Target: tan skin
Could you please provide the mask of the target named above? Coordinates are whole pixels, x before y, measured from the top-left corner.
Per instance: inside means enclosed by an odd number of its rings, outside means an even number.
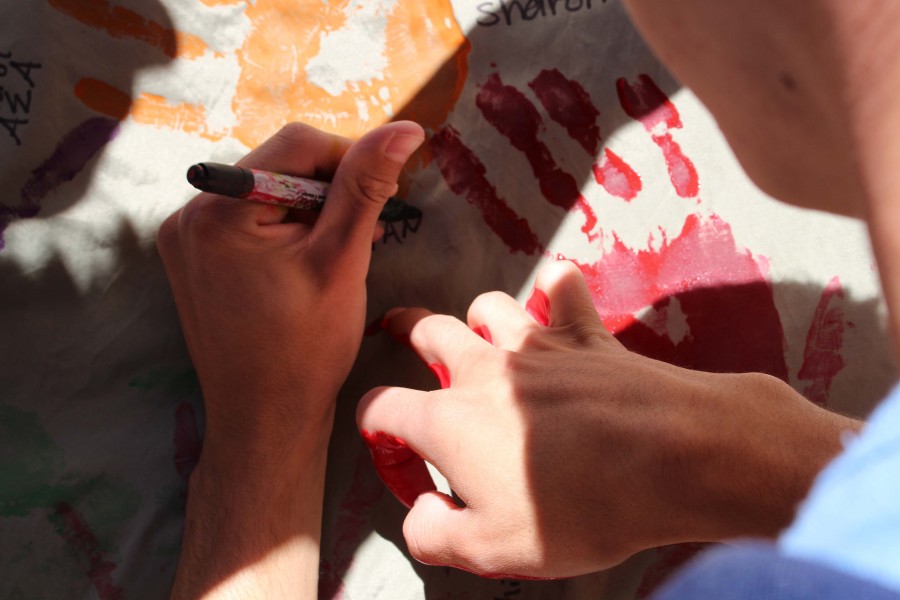
[[[394,123],[372,132],[355,143],[302,126],[287,127],[239,163],[245,166],[310,177],[334,177],[329,199],[315,225],[284,221],[284,209],[201,194],[162,224],[157,243],[168,274],[191,355],[201,381],[206,412],[206,429],[200,461],[191,477],[183,548],[172,596],[176,598],[210,598],[244,596],[314,598],[317,579],[324,473],[336,394],[353,363],[362,337],[365,314],[365,280],[377,217],[386,199],[396,192],[398,175],[408,156],[425,139],[422,129],[414,123]]]
[[[559,262],[540,273],[535,286],[548,296],[545,325],[507,296],[495,293],[476,298],[465,322],[417,308],[391,312],[389,330],[409,341],[426,360],[446,366],[451,386],[433,393],[387,387],[371,391],[359,404],[360,429],[397,435],[442,471],[466,505],[463,509],[436,491],[420,495],[403,525],[411,554],[426,563],[454,565],[486,575],[569,576],[614,565],[641,549],[676,541],[724,539],[738,535],[773,536],[788,523],[818,470],[839,451],[841,431],[860,429],[859,423],[814,407],[783,383],[762,375],[716,375],[688,371],[629,353],[602,328],[575,267]],[[172,597],[314,597],[317,570],[323,472],[335,397],[361,340],[368,247],[378,210],[395,183],[403,153],[384,156],[391,139],[422,140],[420,128],[402,122],[381,128],[355,144],[296,126],[246,157],[246,164],[303,175],[334,173],[338,191],[315,226],[279,223],[283,214],[264,208],[200,196],[162,226],[159,242],[193,359],[203,384],[208,424],[201,462],[192,477],[183,550]],[[793,203],[867,217],[890,310],[894,339],[900,339],[900,236],[894,235],[900,224],[900,142],[900,109],[891,93],[900,85],[900,5],[884,0],[800,2],[715,0],[631,0],[627,5],[647,39],[676,75],[709,106],[748,173],[765,191]],[[320,266],[337,261],[349,275],[336,278]],[[391,477],[401,477],[415,459],[394,466]],[[306,350],[313,342],[322,348],[312,357]],[[472,332],[488,328],[490,342]]]

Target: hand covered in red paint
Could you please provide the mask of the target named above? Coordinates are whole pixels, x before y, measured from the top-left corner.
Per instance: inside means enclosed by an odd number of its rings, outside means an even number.
[[[526,310],[504,293],[481,295],[468,310],[468,324],[418,308],[389,314],[389,332],[410,344],[440,377],[443,390],[426,392],[397,388],[377,388],[366,395],[358,408],[358,423],[383,480],[411,510],[403,526],[411,554],[424,563],[455,566],[487,576],[563,577],[609,568],[645,548],[686,541],[712,541],[740,535],[772,535],[789,522],[795,505],[804,495],[816,472],[840,449],[840,431],[855,424],[815,407],[779,380],[763,375],[711,374],[686,370],[631,353],[609,334],[598,317],[579,269],[570,262],[558,262],[541,271]],[[435,489],[421,458],[428,460],[445,476],[464,507]]]

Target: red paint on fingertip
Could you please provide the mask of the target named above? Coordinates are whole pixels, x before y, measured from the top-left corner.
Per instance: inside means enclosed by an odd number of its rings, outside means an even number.
[[[535,288],[526,304],[526,310],[540,325],[549,326],[550,305],[548,296],[542,290]]]
[[[361,430],[361,434],[372,455],[374,467],[382,480],[400,502],[408,508],[412,507],[416,499],[423,493],[437,490],[424,461],[400,438],[380,431],[372,432]]]
[[[406,461],[413,457],[415,454],[401,438],[387,434],[383,432],[369,432],[364,430],[360,433],[373,455],[373,459],[378,466],[392,466]]]
[[[473,328],[473,332],[489,343],[493,343],[492,336],[490,331],[486,325],[481,325]]]
[[[430,363],[427,365],[438,380],[440,385],[441,389],[445,389],[449,388],[451,383],[449,371],[446,366],[438,363]]]

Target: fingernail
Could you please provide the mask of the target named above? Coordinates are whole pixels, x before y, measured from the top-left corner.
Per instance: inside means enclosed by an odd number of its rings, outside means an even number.
[[[416,149],[421,145],[424,139],[418,136],[400,134],[395,134],[387,144],[384,150],[384,156],[389,159],[396,162],[405,163]]]
[[[540,325],[549,326],[549,312],[550,308],[549,299],[543,291],[535,287],[531,296],[526,304],[526,310]]]
[[[480,336],[482,338],[489,343],[492,343],[492,337],[489,330],[486,325],[477,326],[473,328],[473,332]]]
[[[449,371],[446,366],[438,363],[429,363],[427,366],[438,379],[441,389],[446,389],[450,387],[450,376]]]

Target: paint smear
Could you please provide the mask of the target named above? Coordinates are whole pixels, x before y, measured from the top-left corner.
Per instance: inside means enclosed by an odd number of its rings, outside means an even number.
[[[161,128],[167,128],[189,134],[195,134],[206,139],[215,141],[223,138],[227,132],[216,132],[208,130],[205,107],[186,103],[172,104],[164,97],[144,92],[132,100],[128,94],[102,81],[90,78],[79,80],[74,89],[74,94],[88,107],[100,113],[116,119],[121,120],[130,115],[135,122]]]
[[[424,461],[401,438],[379,431],[375,432],[361,431],[362,436],[372,455],[372,460],[378,475],[398,500],[408,508],[412,507],[420,494],[437,490]]]
[[[798,380],[809,382],[802,392],[808,399],[820,406],[826,407],[832,380],[847,364],[841,353],[846,328],[853,325],[846,321],[843,310],[840,305],[844,298],[844,293],[839,278],[835,275],[826,287],[821,296],[808,331],[803,362],[798,374]]]
[[[51,6],[87,26],[98,29],[115,38],[137,40],[159,49],[166,55],[172,58],[179,56],[190,59],[198,58],[207,52],[208,48],[204,42],[196,36],[171,29],[120,6],[114,6],[105,0],[48,0]]]
[[[191,474],[199,460],[202,443],[198,430],[195,412],[192,405],[187,402],[182,402],[177,407],[175,413],[175,422],[173,436],[173,444],[174,448],[173,459],[176,470],[184,482],[188,482]]]
[[[545,326],[549,326],[550,318],[550,304],[549,299],[545,292],[535,287],[526,303],[526,312],[539,324]]]
[[[62,536],[71,548],[78,554],[87,558],[88,564],[87,574],[101,600],[119,600],[125,597],[121,587],[114,583],[112,574],[116,566],[102,549],[96,537],[79,514],[67,503],[62,502],[56,505],[53,520],[59,524]]]
[[[596,156],[602,136],[597,121],[600,114],[593,104],[587,91],[577,82],[569,79],[555,69],[542,71],[529,85],[551,118],[566,129],[570,137],[579,143],[591,157]],[[642,188],[641,179],[633,169],[620,157],[607,148],[599,162],[592,167],[596,180],[609,194],[627,201],[633,200]]]
[[[603,157],[593,167],[594,179],[611,195],[627,201],[633,200],[642,189],[642,182],[640,176],[622,159],[609,149],[605,149]]]
[[[118,132],[118,121],[96,116],[80,124],[62,138],[49,158],[34,170],[20,191],[21,204],[11,207],[0,203],[0,251],[6,246],[3,237],[4,231],[13,220],[36,217],[41,209],[40,201],[61,186],[75,178],[104,146],[114,138]]]
[[[616,85],[621,106],[630,117],[640,122],[651,135],[654,142],[662,150],[667,166],[671,182],[677,194],[684,198],[694,198],[699,192],[699,178],[694,164],[682,151],[680,146],[676,143],[669,130],[683,128],[680,115],[671,100],[666,96],[649,75],[640,74],[635,82],[630,83],[624,78],[618,79]]]
[[[446,389],[450,387],[451,381],[449,370],[446,366],[438,363],[428,363],[427,366],[438,380],[441,389]]]
[[[639,353],[684,367],[713,372],[764,372],[787,381],[787,368],[784,356],[784,334],[771,289],[752,253],[736,245],[730,226],[716,215],[704,218],[690,214],[678,236],[670,241],[664,235],[660,247],[637,250],[626,247],[618,238],[595,264],[578,264],[585,276],[596,307],[605,325],[629,348]],[[667,332],[638,321],[635,315],[647,307],[654,307],[659,312],[668,313],[671,297],[678,301],[678,310],[688,330],[675,342]]]
[[[558,167],[547,146],[538,139],[543,122],[535,106],[515,87],[504,85],[498,74],[492,74],[482,86],[476,97],[476,104],[487,121],[509,140],[513,146],[525,155],[539,184],[542,194],[550,203],[568,210],[577,207],[584,213],[585,223],[581,228],[591,241],[598,236],[591,233],[597,224],[597,218],[590,206],[581,194],[576,179]]]
[[[20,191],[20,196],[24,205],[36,208],[38,202],[62,185],[74,179],[85,167],[90,160],[109,142],[118,134],[118,121],[96,116],[83,122],[63,137],[49,158],[35,169]]]
[[[71,492],[70,488],[55,483],[66,465],[62,449],[58,447],[44,429],[39,418],[36,414],[0,404],[0,438],[4,448],[0,455],[0,517],[23,516],[36,509],[51,507]]]
[[[558,69],[542,70],[539,74],[529,85],[544,108],[552,119],[565,128],[569,135],[575,140],[592,156],[596,156],[601,138],[600,130],[597,121],[600,114],[592,102],[588,93],[578,82],[568,79]]]
[[[234,135],[251,148],[257,146],[287,122],[300,121],[353,138],[395,117],[415,120],[428,130],[440,128],[458,98],[467,77],[469,44],[458,24],[449,0],[427,0],[420,2],[404,2],[368,8],[356,0],[342,0],[324,3],[319,0],[258,0],[245,8],[252,28],[237,56],[242,71],[232,106],[238,122]],[[331,42],[350,36],[362,43],[361,36],[372,49],[367,57],[353,56],[351,62],[334,61],[334,51],[347,49]],[[351,66],[365,64],[363,72]]]
[[[512,253],[521,252],[527,255],[533,255],[543,252],[543,247],[525,219],[519,217],[499,195],[496,189],[487,179],[485,167],[471,149],[465,146],[456,130],[449,126],[442,129],[431,138],[429,145],[442,176],[453,192],[464,197],[479,209],[486,224],[503,242]]]

